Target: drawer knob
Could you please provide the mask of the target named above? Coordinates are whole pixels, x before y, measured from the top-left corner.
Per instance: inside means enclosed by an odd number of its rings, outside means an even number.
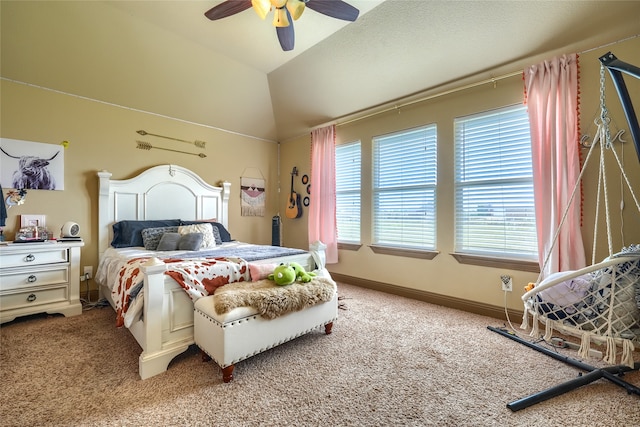
[[[35,256],[32,254],[30,254],[26,256],[25,259],[26,262],[31,262],[35,260]]]
[[[29,283],[33,283],[36,282],[37,278],[35,275],[31,275],[27,278],[27,282]]]
[[[33,294],[31,294],[27,297],[27,301],[30,302],[31,302],[35,301],[37,297],[36,296],[36,295],[32,293]]]

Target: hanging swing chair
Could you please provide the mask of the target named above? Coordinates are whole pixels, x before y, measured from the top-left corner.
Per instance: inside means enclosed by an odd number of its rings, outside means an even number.
[[[598,128],[570,199],[569,206],[579,189],[581,179],[593,153],[599,149],[600,153],[593,250],[591,265],[578,270],[555,273],[542,279],[542,273],[537,282],[527,287],[527,291],[522,297],[524,304],[523,329],[529,329],[529,319],[532,319],[530,336],[540,337],[540,327],[544,326],[544,340],[548,342],[555,331],[580,339],[579,357],[586,359],[591,354],[593,345],[607,346],[603,355],[603,362],[610,364],[618,363],[634,368],[633,350],[640,345],[640,244],[632,244],[616,252],[612,247],[610,213],[610,203],[607,187],[606,158],[613,158],[640,215],[640,205],[622,165],[614,143],[615,139],[622,141],[622,130],[612,138],[609,126],[610,120],[604,97],[605,69],[609,70],[621,101],[627,118],[638,156],[640,161],[640,128],[620,72],[624,72],[640,79],[640,68],[624,63],[609,53],[600,58],[600,116],[594,121]],[[595,261],[598,219],[603,201],[609,256],[600,262]],[[559,225],[560,230],[567,215],[566,211]],[[556,243],[560,232],[556,232],[552,246]],[[544,260],[542,271],[548,260]]]

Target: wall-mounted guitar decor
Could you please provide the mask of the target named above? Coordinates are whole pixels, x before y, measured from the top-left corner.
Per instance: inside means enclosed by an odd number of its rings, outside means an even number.
[[[291,187],[290,194],[288,202],[285,213],[286,217],[292,219],[300,218],[302,215],[302,207],[300,202],[301,198],[299,194],[294,191],[294,176],[298,175],[297,167],[293,167],[291,174]]]

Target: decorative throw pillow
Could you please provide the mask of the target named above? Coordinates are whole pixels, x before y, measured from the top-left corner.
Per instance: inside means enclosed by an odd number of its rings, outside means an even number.
[[[218,245],[222,244],[223,242],[218,228],[212,224],[212,229],[215,243]]]
[[[182,235],[178,243],[178,249],[180,250],[195,251],[199,250],[202,244],[203,238],[203,233],[187,233],[189,234]]]
[[[214,236],[216,236],[216,244],[219,245],[225,242],[229,242],[233,241],[230,234],[226,228],[220,223],[213,220],[202,220],[190,221],[182,220],[180,225],[185,225],[200,224],[204,223],[211,224],[212,228],[214,229]],[[216,229],[217,231],[217,235],[215,234]],[[219,241],[217,236],[220,238]]]
[[[202,240],[201,249],[215,247],[216,243],[213,235],[213,231],[211,225],[207,223],[201,223],[199,224],[185,225],[178,227],[178,232],[183,235],[191,233],[202,233],[203,237]]]
[[[269,274],[273,273],[275,268],[279,264],[263,264],[249,263],[250,276],[252,281],[263,280],[261,279],[266,279]]]
[[[158,250],[158,245],[162,237],[166,233],[172,232],[174,233],[178,231],[179,226],[171,226],[167,227],[162,227],[146,228],[141,231],[143,246],[148,250]]]
[[[177,250],[180,240],[183,236],[179,233],[175,232],[167,232],[162,235],[157,247],[157,251],[170,251]]]

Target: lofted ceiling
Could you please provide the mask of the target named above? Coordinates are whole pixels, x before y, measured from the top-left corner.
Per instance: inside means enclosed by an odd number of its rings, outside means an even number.
[[[362,12],[354,24],[333,19],[308,9],[295,24],[296,46],[292,52],[281,51],[270,16],[264,22],[250,9],[219,21],[209,21],[203,14],[220,0],[124,1],[2,1],[2,77],[159,114],[270,141],[283,141],[307,134],[311,128],[388,105],[399,99],[514,72],[557,54],[583,51],[640,34],[640,1],[538,1],[346,0]],[[624,58],[627,62],[640,62],[640,58]]]
[[[215,21],[208,20],[203,14],[208,10],[224,2],[220,0],[180,1],[128,1],[110,0],[110,4],[139,19],[145,20],[153,24],[180,35],[211,50],[218,52],[267,74],[276,69],[347,25],[350,22],[330,18],[307,8],[300,18],[293,22],[296,40],[294,50],[287,52],[282,51],[278,42],[275,29],[272,24],[273,12],[263,21],[251,8],[227,18]],[[358,9],[361,17],[385,0],[347,0],[347,2]]]

